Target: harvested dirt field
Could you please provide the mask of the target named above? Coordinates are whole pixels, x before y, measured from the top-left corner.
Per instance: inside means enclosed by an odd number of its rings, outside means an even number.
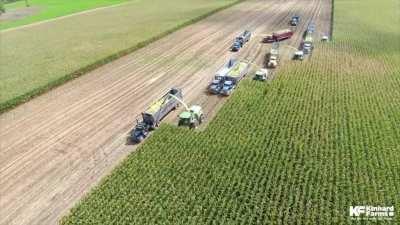
[[[214,15],[200,22],[172,34],[134,53],[115,61],[0,116],[0,224],[56,224],[58,219],[128,154],[137,148],[126,144],[126,136],[134,124],[135,120],[148,105],[172,87],[183,88],[184,98],[189,105],[195,103],[203,105],[209,120],[226,98],[206,95],[205,90],[215,71],[232,56],[252,61],[260,67],[263,63],[263,58],[271,46],[260,42],[263,35],[278,29],[286,28],[290,17],[294,14],[299,14],[302,19],[295,36],[285,43],[292,46],[298,46],[303,32],[309,20],[313,19],[322,33],[329,32],[331,1],[321,0],[284,0],[249,0]],[[253,32],[252,40],[238,53],[228,52],[234,37],[247,28]],[[287,61],[294,49],[284,48],[282,59]],[[171,115],[165,120],[174,121],[175,116]]]

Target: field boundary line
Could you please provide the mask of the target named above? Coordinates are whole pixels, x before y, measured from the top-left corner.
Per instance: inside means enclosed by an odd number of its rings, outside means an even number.
[[[116,4],[114,5],[104,6],[86,10],[80,12],[76,12],[71,14],[66,15],[48,19],[47,20],[39,21],[28,24],[23,25],[15,27],[8,28],[1,30],[0,29],[0,33],[4,33],[8,32],[22,29],[32,27],[46,23],[49,23],[54,21],[61,20],[67,18],[90,13],[106,9],[117,7],[129,4],[136,2],[136,0],[129,0],[131,1]]]
[[[138,43],[131,47],[117,52],[113,54],[107,56],[92,63],[47,83],[47,84],[40,86],[29,91],[24,94],[17,96],[2,103],[0,103],[0,114],[8,111],[30,100],[64,84],[67,82],[77,78],[106,64],[132,53],[137,50],[142,48],[156,41],[161,39],[166,36],[173,33],[178,30],[188,26],[208,17],[218,12],[233,6],[247,0],[236,0],[224,6],[222,6],[182,23],[172,28],[154,36],[148,39]]]
[[[330,39],[333,40],[334,22],[334,17],[335,13],[334,12],[335,4],[335,0],[331,0],[331,11],[330,26]]]

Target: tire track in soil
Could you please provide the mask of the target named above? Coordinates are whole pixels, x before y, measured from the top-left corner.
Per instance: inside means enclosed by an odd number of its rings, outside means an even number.
[[[187,48],[192,47],[193,50],[193,47],[192,43],[189,43],[189,44],[185,50],[187,50]],[[123,89],[127,89],[129,88],[125,86],[123,87],[119,87],[119,89],[125,90]],[[163,68],[168,71],[170,69],[168,68]],[[98,102],[103,101],[103,99],[99,99],[101,100],[98,100]],[[110,93],[112,94],[108,94],[110,95],[114,95],[116,93]],[[121,98],[121,96],[119,96],[115,99]],[[94,103],[92,104],[95,105],[98,103],[96,102]],[[91,114],[94,112],[90,112],[87,114]],[[44,127],[40,127],[40,129],[44,129]],[[143,91],[141,90],[133,90],[136,91]],[[97,97],[98,96],[100,95],[96,93]],[[198,42],[201,43],[206,43],[204,42]],[[118,92],[119,90],[115,88]],[[74,108],[71,110],[75,110]],[[113,88],[116,86],[111,87]],[[110,96],[105,96],[108,97]],[[140,70],[139,72],[141,72]],[[167,76],[166,78],[168,78]],[[143,88],[145,88],[144,86]],[[122,97],[124,97],[123,95]],[[96,110],[98,110],[97,108]],[[67,111],[66,113],[68,113]],[[11,148],[10,146],[9,148]],[[207,33],[206,34],[207,36]],[[197,40],[196,41],[197,43]]]
[[[320,5],[318,4],[312,8],[302,5],[295,5],[285,9],[287,12],[285,16],[275,17],[277,14],[271,15],[274,20],[263,24],[258,24],[258,28],[262,27],[270,29],[257,30],[252,34],[257,37],[257,38],[251,42],[254,43],[251,47],[246,47],[239,52],[246,52],[237,58],[248,59],[251,54],[255,55],[248,61],[255,62],[260,68],[264,62],[264,57],[267,52],[266,49],[271,45],[260,43],[263,36],[258,34],[266,34],[282,28],[288,27],[288,22],[292,15],[296,14],[300,14],[303,19],[309,17],[310,14],[320,10],[316,8]],[[207,94],[207,90],[204,90],[205,95],[201,95],[192,100],[193,104],[197,104],[202,105],[207,119],[200,128],[200,131],[204,129],[212,118],[218,111],[221,105],[229,98]],[[295,27],[297,31],[293,37],[293,38],[283,42],[283,45],[290,41],[290,45],[299,45],[302,39],[302,35],[309,21],[301,23],[301,28]],[[279,67],[284,64],[285,61],[289,61],[290,52],[285,49],[282,52],[282,60]],[[168,116],[166,120],[170,123],[177,125],[176,117],[180,114],[175,112]],[[244,78],[249,78],[252,74],[249,75]],[[309,20],[313,20],[310,17]]]
[[[183,88],[186,101],[190,104],[200,101],[209,115],[214,114],[226,99],[205,94],[205,88],[217,69],[233,54],[228,51],[234,37],[246,28],[254,29],[255,33],[279,29],[296,6],[302,5],[306,9],[310,1],[302,0],[302,4],[292,0],[283,2],[275,0],[271,1],[249,0],[205,19],[193,25],[176,32],[150,45],[71,82],[0,116],[1,129],[0,136],[2,140],[0,154],[0,195],[5,197],[0,200],[0,224],[53,224],[102,177],[106,174],[129,153],[134,151],[135,147],[125,145],[125,137],[134,122],[134,115],[138,115],[149,104],[171,86],[178,86]],[[267,47],[253,39],[237,56],[242,57],[253,57],[255,61],[263,58],[263,52]]]

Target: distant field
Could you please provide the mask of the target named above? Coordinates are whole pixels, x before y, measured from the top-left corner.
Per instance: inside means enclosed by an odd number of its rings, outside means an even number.
[[[28,0],[31,9],[32,8],[35,12],[31,15],[26,17],[15,21],[6,21],[0,22],[0,30],[16,27],[23,25],[50,19],[75,13],[94,8],[108,6],[128,1],[129,0],[83,0],[75,1],[53,0]],[[17,11],[26,8],[25,1],[16,1],[18,2],[10,3],[5,5],[7,12]]]
[[[144,42],[178,26],[218,8],[234,2],[234,0],[172,0],[168,1],[160,0],[136,0],[120,6],[99,10],[82,15],[73,16],[29,27],[9,31],[1,32],[0,59],[1,72],[0,77],[0,109],[29,97],[38,90],[42,90],[57,83],[62,83],[66,75],[89,65],[97,65],[102,63],[107,56],[113,55],[127,49],[135,48],[138,43]]]
[[[400,206],[400,100],[400,27],[394,21],[398,21],[398,0],[377,1],[373,0],[354,1],[335,0],[335,17],[334,42],[327,44],[318,44],[310,62],[292,63],[280,70],[276,79],[266,84],[248,80],[244,81],[204,132],[199,133],[164,125],[135,153],[130,156],[64,219],[63,224],[276,224],[400,224],[398,210]],[[349,215],[349,205],[395,206],[396,214],[392,221],[352,221]],[[386,15],[379,17],[377,11]]]

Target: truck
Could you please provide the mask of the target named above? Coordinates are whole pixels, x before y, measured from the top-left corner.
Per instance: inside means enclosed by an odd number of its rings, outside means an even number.
[[[201,124],[204,119],[204,115],[201,106],[195,105],[193,105],[185,111],[183,112],[179,115],[179,119],[178,126],[187,126],[192,129],[196,128],[197,126]]]
[[[270,51],[267,55],[267,67],[270,68],[276,68],[278,64],[279,56],[279,44],[275,43],[272,47]]]
[[[257,71],[256,72],[253,78],[253,80],[260,81],[266,81],[268,77],[269,73],[267,69],[263,68]]]
[[[230,59],[227,63],[222,66],[216,73],[213,80],[212,81],[209,85],[208,87],[208,91],[212,94],[219,94],[223,86],[225,79],[225,77],[232,68],[237,64],[237,60],[235,59]]]
[[[304,54],[310,54],[313,49],[314,45],[313,47],[313,39],[311,35],[309,35],[311,34],[307,35],[304,39],[302,43],[302,47]]]
[[[249,63],[245,62],[239,62],[226,74],[225,78],[220,94],[227,96],[231,94],[241,79],[248,73],[249,67]]]
[[[243,43],[241,40],[241,39],[236,38],[232,46],[231,45],[231,50],[232,52],[236,52],[240,50],[241,47],[242,49]]]
[[[149,134],[150,133],[149,126],[145,123],[142,120],[141,122],[137,121],[137,123],[134,129],[131,131],[130,136],[131,141],[135,143],[139,143],[143,141]]]
[[[289,23],[291,26],[297,26],[300,21],[300,17],[296,15],[294,17],[293,15]]]
[[[135,128],[131,132],[130,137],[133,142],[138,143],[140,142],[148,136],[149,132],[159,126],[159,124],[164,117],[170,112],[175,109],[179,106],[179,101],[175,98],[182,98],[183,96],[181,90],[176,88],[171,88],[168,92],[159,99],[151,104],[146,111],[142,113],[142,122],[137,121]]]
[[[234,52],[241,50],[239,49],[243,47],[243,45],[249,41],[251,37],[251,32],[247,30],[245,30],[240,36],[236,37],[234,42],[232,46],[231,47],[231,51],[235,51]]]
[[[306,31],[306,35],[309,34],[313,34],[314,33],[316,28],[315,23],[311,22],[310,22],[307,27]]]
[[[287,39],[291,38],[293,34],[293,31],[289,29],[285,29],[283,30],[277,31],[271,34],[266,36],[263,40],[264,43],[269,43],[278,42]]]
[[[250,39],[251,37],[251,32],[247,30],[246,30],[238,37],[236,38],[239,39],[241,41],[242,41],[243,44],[247,43]]]

